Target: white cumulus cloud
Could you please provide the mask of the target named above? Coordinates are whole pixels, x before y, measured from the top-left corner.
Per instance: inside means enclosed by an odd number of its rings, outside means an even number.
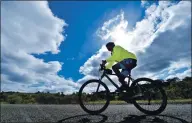
[[[63,62],[56,61],[52,61],[46,62],[42,59],[36,58],[33,54],[45,54],[50,51],[52,54],[56,54],[60,52],[59,49],[60,44],[65,40],[66,36],[61,33],[64,33],[64,28],[68,25],[65,21],[55,16],[52,12],[48,5],[48,1],[2,1],[1,4],[1,78],[1,91],[21,91],[25,92],[44,91],[59,91],[70,92],[75,90],[78,86],[73,80],[67,79],[56,74],[61,70]],[[42,82],[45,84],[34,87],[35,84],[41,83]]]

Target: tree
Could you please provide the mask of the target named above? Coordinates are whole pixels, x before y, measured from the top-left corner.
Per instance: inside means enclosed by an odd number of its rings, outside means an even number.
[[[173,78],[167,79],[166,81],[171,83],[174,82],[174,83],[179,81],[181,80],[177,77],[175,77]]]
[[[40,94],[42,92],[39,91],[34,94]]]
[[[191,81],[192,83],[192,77],[186,77],[181,81]]]
[[[14,94],[15,95],[8,95],[8,102],[11,104],[18,104],[22,103],[22,98],[21,97]]]
[[[62,93],[64,92],[61,92],[61,96],[66,96]]]

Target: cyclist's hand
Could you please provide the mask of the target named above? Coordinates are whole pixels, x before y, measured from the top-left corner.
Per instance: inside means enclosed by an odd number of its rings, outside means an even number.
[[[102,64],[100,64],[100,68],[99,71],[101,71],[105,69],[105,66]]]
[[[102,60],[102,63],[100,65],[100,69],[98,70],[104,70],[105,68],[106,60]]]
[[[102,65],[105,65],[107,63],[106,60],[102,60]]]

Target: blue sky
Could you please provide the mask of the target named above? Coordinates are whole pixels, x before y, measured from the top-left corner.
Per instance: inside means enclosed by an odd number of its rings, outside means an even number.
[[[109,56],[109,52],[106,51],[105,44],[110,41],[114,42],[127,50],[136,54],[138,61],[138,66],[133,70],[132,74],[134,78],[143,77],[148,77],[154,79],[166,79],[176,77],[182,79],[187,76],[191,76],[191,30],[191,2],[187,1],[179,1],[175,2],[169,1],[116,1],[70,1],[50,1],[2,1],[1,6],[1,90],[6,91],[34,92],[41,91],[72,93],[78,91],[82,84],[86,81],[93,78],[98,77],[98,68],[101,61]],[[113,86],[105,80],[111,90]],[[114,76],[112,79],[117,80]]]

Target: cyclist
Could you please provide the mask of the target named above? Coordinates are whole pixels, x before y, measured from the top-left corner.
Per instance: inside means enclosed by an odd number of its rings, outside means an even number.
[[[113,42],[110,42],[106,44],[106,48],[111,52],[111,56],[107,59],[106,60],[102,60],[102,64],[105,65],[107,62],[106,68],[109,73],[112,73],[111,68],[111,66],[113,71],[114,71],[118,78],[120,83],[121,83],[121,87],[120,88],[121,90],[125,90],[127,86],[124,80],[125,80],[125,78],[129,73],[130,75],[131,70],[135,67],[136,67],[137,63],[137,60],[136,55],[126,50],[122,47],[114,44]],[[119,69],[123,69],[122,70],[120,73]],[[117,63],[114,65],[113,65],[116,61]]]

